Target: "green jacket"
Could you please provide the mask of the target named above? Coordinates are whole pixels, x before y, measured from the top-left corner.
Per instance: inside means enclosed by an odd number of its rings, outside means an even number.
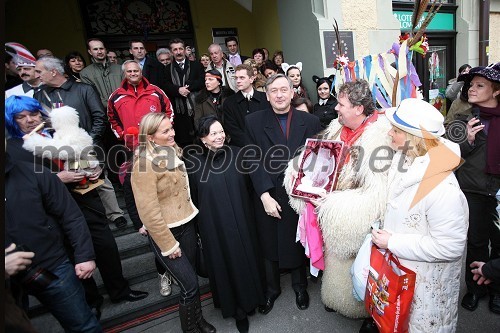
[[[109,97],[115,90],[119,88],[123,77],[120,65],[107,62],[105,64],[99,63],[93,63],[83,69],[80,73],[80,77],[83,82],[93,85],[99,93],[103,105],[106,109]]]

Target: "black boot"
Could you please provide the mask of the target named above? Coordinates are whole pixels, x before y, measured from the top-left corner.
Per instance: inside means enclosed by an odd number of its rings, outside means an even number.
[[[204,319],[202,315],[201,304],[199,298],[195,301],[195,304],[196,310],[195,315],[196,325],[199,330],[199,332],[204,333],[215,333],[216,331],[215,327],[209,323]]]
[[[181,328],[184,333],[201,333],[201,332],[197,325],[196,318],[196,303],[192,303],[185,305],[179,304],[179,315],[181,322]]]

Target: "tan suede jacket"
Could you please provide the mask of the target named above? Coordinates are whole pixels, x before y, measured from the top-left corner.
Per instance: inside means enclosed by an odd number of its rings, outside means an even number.
[[[134,163],[131,179],[132,187],[138,212],[141,220],[155,242],[161,250],[163,256],[167,256],[174,252],[179,246],[179,242],[174,237],[170,229],[186,223],[192,220],[198,212],[191,199],[188,178],[183,161],[176,156],[173,147],[162,147],[162,149],[168,148],[161,154],[152,153],[152,149],[147,149]]]

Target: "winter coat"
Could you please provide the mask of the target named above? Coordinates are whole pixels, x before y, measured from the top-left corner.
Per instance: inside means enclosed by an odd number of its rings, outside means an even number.
[[[354,142],[351,152],[350,159],[339,172],[339,177],[336,190],[330,193],[318,208],[318,219],[323,235],[325,247],[325,268],[322,281],[321,294],[323,303],[346,317],[355,318],[363,318],[368,316],[362,302],[358,302],[352,295],[353,286],[350,269],[366,235],[370,232],[371,223],[377,219],[382,218],[386,207],[387,193],[387,176],[392,157],[392,150],[388,151],[390,141],[387,133],[391,126],[384,114],[379,114],[377,120],[366,127],[359,138]],[[339,140],[341,126],[338,119],[334,119],[325,132],[323,137],[327,139]],[[303,200],[290,197],[290,203],[296,212],[302,212],[305,205]],[[284,183],[287,188],[287,192],[291,193],[291,183],[290,176],[295,162],[290,162],[286,174]]]
[[[452,171],[460,162],[458,145],[444,139],[445,144],[431,149],[426,155],[416,158],[411,165],[405,160],[401,171],[400,161],[403,155],[399,152],[395,155],[389,175],[390,183],[387,207],[383,228],[392,234],[388,242],[388,249],[399,258],[402,265],[414,271],[417,275],[414,295],[410,314],[409,333],[454,332],[456,329],[458,314],[458,298],[460,290],[462,259],[466,243],[468,224],[468,204]],[[423,197],[412,206],[422,188],[430,188],[429,193],[423,193]],[[456,158],[439,159],[448,153],[455,154]],[[430,164],[438,159],[438,163]]]
[[[223,126],[224,124],[223,104],[226,98],[234,94],[234,92],[230,89],[225,87],[221,87],[220,93],[215,104],[213,101],[210,93],[205,89],[201,90],[199,94],[195,97],[195,105],[194,124],[197,129],[199,118],[210,115],[216,115]]]
[[[77,110],[79,117],[79,126],[87,131],[91,136],[95,145],[102,146],[102,139],[107,125],[107,121],[103,106],[100,98],[94,87],[88,84],[68,80],[59,87],[51,87],[44,85],[43,88],[34,94],[34,98],[40,102],[50,107],[55,103],[61,102],[65,105],[71,106]],[[49,95],[50,101],[47,99],[46,95]]]
[[[131,177],[131,182],[137,208],[141,220],[151,236],[160,249],[163,256],[167,256],[174,252],[179,246],[179,242],[174,237],[170,229],[188,223],[197,215],[198,211],[191,199],[189,183],[184,164],[177,156],[173,147],[159,147],[155,149],[148,143],[145,149],[135,159]]]
[[[149,83],[144,77],[139,85],[135,86],[128,83],[126,79],[123,80],[120,87],[111,94],[108,103],[108,108],[107,113],[111,127],[117,138],[125,140],[125,144],[129,149],[133,149],[137,143],[133,140],[132,136],[127,136],[127,129],[131,127],[138,128],[142,117],[148,113],[153,112],[164,112],[172,121],[172,109],[170,101],[163,91],[155,85]]]
[[[68,258],[64,244],[64,237],[68,239],[74,250],[75,263],[81,263],[95,259],[92,241],[86,221],[81,211],[63,183],[47,169],[40,167],[34,172],[33,163],[11,160],[8,153],[5,168],[5,242],[6,246],[13,242],[19,245],[24,245],[35,253],[31,267],[41,267],[53,272],[62,262]]]
[[[95,86],[100,96],[103,106],[106,107],[110,96],[117,88],[119,88],[123,78],[123,74],[120,65],[111,63],[107,61],[105,64],[95,62],[84,68],[80,73],[80,77],[83,82]]]
[[[238,91],[235,80],[235,69],[232,64],[228,61],[224,59],[223,60],[223,66],[222,70],[224,71],[223,75],[224,75],[223,81],[225,86],[231,89],[236,92],[238,92]],[[206,70],[207,71],[214,69],[218,70],[213,62],[210,62]]]
[[[291,118],[288,139],[284,135],[279,123],[273,110],[270,108],[265,110],[257,111],[245,117],[245,128],[249,145],[255,145],[261,148],[257,158],[252,158],[250,168],[257,169],[250,174],[255,192],[256,218],[258,231],[261,242],[264,258],[273,261],[279,261],[280,268],[296,268],[304,262],[304,249],[300,243],[295,242],[298,220],[298,216],[292,209],[288,203],[288,198],[283,183],[284,171],[289,161],[301,146],[305,144],[306,139],[314,136],[321,130],[319,119],[311,114],[293,109],[289,111]],[[281,220],[270,216],[264,210],[260,197],[266,191],[278,202],[282,209],[280,213]]]
[[[335,97],[331,96],[324,105],[319,105],[321,104],[317,103],[313,106],[313,111],[312,113],[320,118],[321,125],[323,129],[326,129],[332,120],[337,118],[338,116],[337,112],[335,108],[337,104],[337,99],[336,101]]]
[[[486,165],[487,141],[487,136],[485,131],[480,131],[476,134],[474,146],[470,145],[467,140],[462,140],[460,143],[461,156],[464,158],[465,162],[456,172],[457,179],[463,192],[474,193],[494,197],[500,188],[500,176],[485,173]],[[472,115],[472,107],[462,112],[455,114],[455,120],[465,123],[469,120]]]
[[[255,221],[254,209],[251,197],[251,183],[248,175],[241,172],[241,159],[236,159],[240,150],[235,147],[225,146],[215,152],[205,149],[201,152],[186,157],[186,165],[189,175],[193,200],[200,212],[197,218],[198,225],[204,248],[204,255],[207,262],[210,284],[216,307],[220,307],[224,318],[236,315],[238,307],[248,313],[264,302],[264,296],[261,284],[261,275],[259,263],[261,259]]]
[[[249,102],[244,96],[241,91],[239,91],[226,99],[223,105],[224,123],[224,128],[226,133],[230,138],[230,144],[235,146],[242,147],[245,145],[245,117],[253,112],[269,108],[270,106],[265,93],[254,90],[252,97]]]

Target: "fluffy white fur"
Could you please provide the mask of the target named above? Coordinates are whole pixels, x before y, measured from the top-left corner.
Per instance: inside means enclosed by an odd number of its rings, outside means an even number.
[[[352,294],[353,287],[350,269],[364,238],[370,231],[371,223],[378,219],[382,220],[385,211],[388,191],[387,178],[392,159],[393,152],[390,148],[390,139],[387,133],[392,128],[386,117],[380,113],[377,121],[369,125],[355,143],[353,148],[362,146],[362,150],[351,150],[351,157],[348,163],[341,169],[336,190],[328,195],[318,209],[318,218],[323,234],[325,249],[325,269],[322,281],[322,299],[324,304],[345,316],[352,318],[360,318],[368,316],[364,309],[364,304],[355,300]],[[327,139],[339,140],[340,129],[342,125],[335,119],[326,130],[323,137]],[[293,171],[298,162],[291,161],[286,171],[284,183],[286,189],[290,194]],[[290,205],[297,213],[301,212],[305,204],[303,200],[290,197]]]
[[[80,159],[83,152],[84,158],[88,160],[88,152],[93,150],[93,141],[90,135],[83,129],[79,127],[79,117],[77,112],[74,108],[67,106],[51,110],[49,117],[52,127],[55,131],[53,138],[45,137],[36,133],[27,138],[24,142],[23,148],[34,153],[36,155],[44,158],[48,158],[52,159],[57,158],[64,161]],[[57,150],[58,156],[51,155]]]

